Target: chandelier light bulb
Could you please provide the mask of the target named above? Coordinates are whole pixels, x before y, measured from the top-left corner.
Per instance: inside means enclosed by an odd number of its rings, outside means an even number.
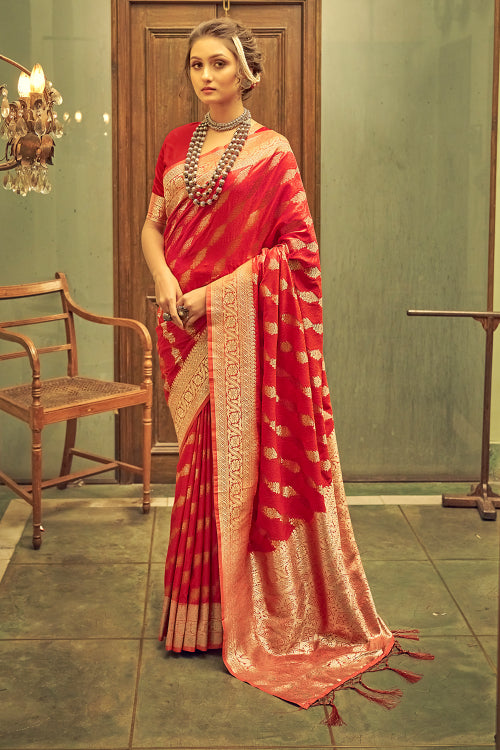
[[[32,93],[37,93],[42,94],[44,90],[45,86],[45,76],[41,65],[37,63],[33,66],[30,78],[30,89]]]
[[[20,97],[25,99],[29,97],[31,88],[30,90],[31,83],[30,78],[25,72],[21,72],[18,82],[18,92]]]

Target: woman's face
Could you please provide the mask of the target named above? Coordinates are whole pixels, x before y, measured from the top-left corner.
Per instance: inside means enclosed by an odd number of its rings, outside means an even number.
[[[206,36],[197,40],[192,46],[190,56],[190,78],[196,94],[203,103],[221,105],[231,105],[241,100],[241,89],[238,74],[238,65],[236,56],[226,45],[224,41],[218,37]]]

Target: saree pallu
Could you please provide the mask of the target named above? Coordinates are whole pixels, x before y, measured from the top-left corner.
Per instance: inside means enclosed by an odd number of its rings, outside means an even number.
[[[168,135],[158,160],[149,217],[165,227],[165,258],[184,292],[207,284],[207,318],[184,332],[167,323],[158,325],[160,359],[167,397],[179,438],[180,456],[166,572],[166,604],[160,634],[169,649],[209,648],[221,642],[224,662],[233,675],[265,691],[306,708],[385,660],[394,646],[394,636],[376,612],[353,535],[343,487],[323,355],[322,306],[318,248],[299,172],[287,140],[263,127],[250,135],[229,176],[217,204],[199,209],[187,199],[183,179],[184,160],[194,123]],[[200,158],[199,182],[206,181],[221,154],[218,149]]]

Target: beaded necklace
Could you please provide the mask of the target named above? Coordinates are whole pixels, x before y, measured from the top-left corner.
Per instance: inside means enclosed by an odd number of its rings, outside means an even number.
[[[241,115],[228,123],[219,123],[214,121],[208,112],[197,127],[192,136],[186,157],[184,173],[185,186],[189,197],[195,205],[203,207],[212,204],[218,199],[228,175],[233,165],[242,149],[247,138],[251,123],[251,114],[247,108]],[[237,127],[229,143],[225,149],[210,179],[202,186],[197,185],[197,178],[200,155],[209,128],[219,131],[229,130]]]

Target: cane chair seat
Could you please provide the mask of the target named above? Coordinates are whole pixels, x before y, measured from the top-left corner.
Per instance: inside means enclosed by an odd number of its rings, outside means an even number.
[[[51,423],[51,415],[58,417],[55,421],[59,421],[58,410],[84,412],[89,407],[93,413],[115,409],[114,402],[118,406],[122,396],[132,396],[136,394],[141,400],[142,394],[140,386],[126,383],[100,380],[81,376],[71,377],[66,376],[41,381],[41,392],[40,397],[43,408],[45,424]],[[4,411],[16,410],[17,416],[29,423],[32,403],[32,387],[31,383],[0,389],[0,403]]]
[[[0,468],[0,480],[33,507],[33,548],[38,549],[41,545],[41,490],[53,486],[63,489],[69,482],[117,469],[142,476],[143,489],[142,508],[146,514],[150,507],[152,369],[152,344],[149,332],[142,322],[130,319],[96,315],[76,304],[70,296],[66,276],[61,272],[57,272],[54,280],[10,286],[0,286],[0,303],[7,300],[20,302],[24,313],[31,308],[31,298],[52,295],[59,298],[58,312],[11,320],[3,320],[0,309],[0,341],[14,348],[6,353],[0,352],[0,365],[6,360],[28,358],[32,377],[21,384],[10,384],[0,388],[0,410],[28,424],[31,431],[31,484],[22,484]],[[138,383],[126,383],[82,376],[78,371],[77,340],[74,319],[75,315],[89,322],[111,326],[120,333],[120,341],[125,339],[124,334],[132,333],[142,352],[142,358],[136,357],[142,366],[142,381]],[[75,445],[78,418],[110,411],[119,412],[121,408],[142,405],[142,466],[77,449]],[[42,480],[42,431],[45,425],[66,421],[66,435],[60,472],[57,477]],[[59,377],[41,378],[40,357],[63,352],[67,361],[66,374]],[[43,328],[45,324],[64,327],[63,343],[36,346],[32,330]],[[92,468],[71,471],[72,459],[76,456],[89,460],[95,464]],[[51,332],[40,337],[40,342],[46,342],[55,335]],[[133,351],[134,344],[131,337],[127,337],[128,351]],[[27,328],[29,335],[12,331]]]

